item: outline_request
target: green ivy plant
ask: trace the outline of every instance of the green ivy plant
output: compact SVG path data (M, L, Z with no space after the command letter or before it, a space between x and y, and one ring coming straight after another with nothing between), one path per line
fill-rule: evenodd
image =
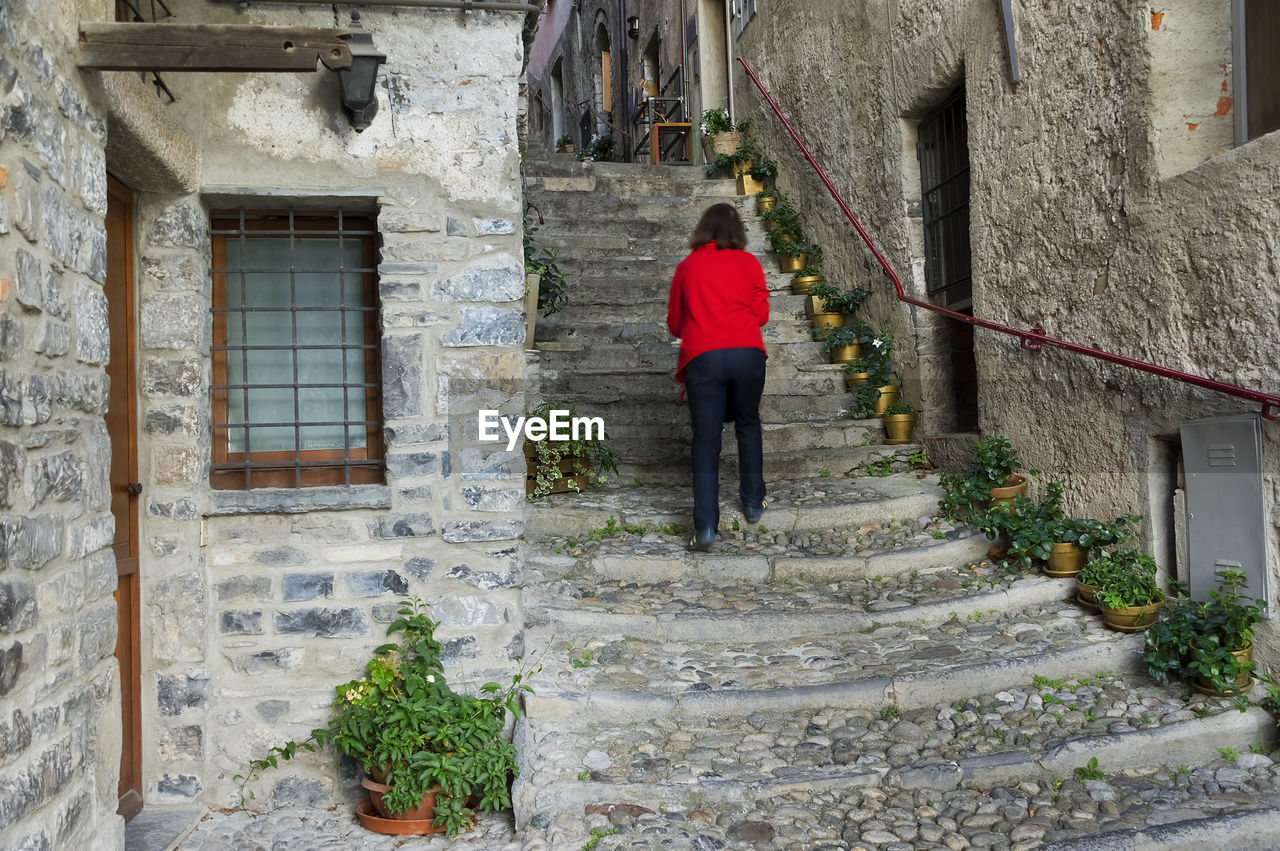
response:
M366 773L391 786L382 799L391 812L402 812L418 805L429 790L438 785L434 823L452 837L469 826L476 812L466 804L472 793L479 795L478 810L485 813L510 808L509 782L517 773L515 747L503 733L508 716L520 717L519 695L533 692L527 680L542 667L523 664L507 686L490 681L479 688L479 697L456 693L447 684L440 657L442 646L433 636L439 624L427 615L428 606L416 596L401 603L397 619L388 626L388 635L401 634L398 641L379 646L366 666L366 676L335 687L334 714L326 726L312 730L307 738L270 748L265 757L251 760L248 774L240 775L242 807L253 796L245 790L263 771L295 757L300 751L312 752L329 745L360 763Z

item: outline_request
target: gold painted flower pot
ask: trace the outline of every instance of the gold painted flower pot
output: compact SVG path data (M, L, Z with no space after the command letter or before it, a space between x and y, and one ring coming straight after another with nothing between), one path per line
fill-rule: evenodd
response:
M754 195L764 188L762 181L758 180L748 173L744 173L736 175L738 195Z
M830 357L832 363L845 363L855 360L861 356L861 345L856 343L852 345L836 347L831 350Z
M1123 607L1113 609L1108 607L1101 601L1097 601L1098 608L1108 626L1119 631L1128 632L1135 632L1144 630L1155 623L1159 616L1159 610L1164 605L1163 601L1143 606Z
M1074 543L1053 543L1051 548L1049 557L1043 568L1043 572L1049 576L1059 578L1071 577L1077 575L1085 564L1087 552Z
M775 207L777 203L777 197L757 197L756 204L758 214L762 215Z
M917 414L898 414L890 415L886 414L883 418L884 427L886 435L886 445L900 445L912 443Z
M869 377L869 373L863 372L857 373L845 373L845 383L847 388L851 390L861 386L866 383Z
M811 318L812 327L816 330L825 330L843 326L845 318L843 314L839 313L821 312L814 314Z
M1096 594L1099 586L1082 582L1077 575L1076 582L1076 601L1088 607L1097 608Z
M735 178L740 177L749 173L753 165L751 161L742 161L732 165L733 174Z
M814 284L819 283L825 280L824 275L809 275L794 277L791 282L791 290L793 294L807 294L809 290Z
M803 253L798 255L782 255L779 257L780 269L783 273L793 273L802 269L807 265L808 255Z
M1208 679L1197 675L1192 681L1192 687L1198 692L1210 695L1231 696L1248 689L1252 681L1252 674L1247 671L1243 671L1237 676L1236 687L1220 692L1216 690ZM1241 664L1251 662L1253 655L1253 647L1251 643L1245 648L1231 652Z
M883 417L887 407L897 401L900 393L900 387L897 385L886 385L878 388L880 392L880 396L874 404L873 412L872 416L878 418Z
M1014 497L1025 494L1028 488L1028 481L1020 475L1014 475L1008 479L1002 487L992 488L989 501L993 505L997 503L1011 503Z

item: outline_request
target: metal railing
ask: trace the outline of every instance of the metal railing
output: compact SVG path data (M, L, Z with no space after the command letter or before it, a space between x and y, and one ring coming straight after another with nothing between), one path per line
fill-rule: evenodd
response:
M1064 350L1261 404L1261 416L1269 420L1280 419L1280 395L1266 393L1157 365L1048 336L1042 328L1020 329L954 311L907 294L899 278L779 107L773 97L762 84L746 60L739 56L738 61L816 173L841 210L892 282L898 300L976 327L999 332L1016 337L1024 350L1037 351L1046 346Z

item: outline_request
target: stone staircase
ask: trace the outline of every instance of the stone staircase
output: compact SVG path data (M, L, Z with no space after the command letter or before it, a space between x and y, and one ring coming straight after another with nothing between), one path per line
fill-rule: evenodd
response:
M516 732L522 772L514 787L517 828L545 837L549 847L721 849L1273 847L1280 818L1280 766L1272 761L1276 725L1252 695L1242 703L1197 695L1182 685L1159 687L1140 670L1141 638L1106 630L1099 617L1070 601L1069 581L1009 573L984 561L991 542L937 518L938 479L920 468L915 446L883 446L878 422L842 418L841 374L808 338L786 276L770 271L769 374L763 406L769 507L759 525L746 524L736 500L732 429L726 429L721 539L709 554L685 551L692 502L687 482L688 424L669 379L676 353L663 325L667 284L695 218L707 204L734 198L731 185L679 169L569 162L567 158L528 163L530 191L548 223L538 237L562 248L564 270L579 284L566 309L538 328L543 395L603 416L626 465L621 482L530 504L525 545L525 646L543 666ZM744 209L754 249L769 270L754 209Z

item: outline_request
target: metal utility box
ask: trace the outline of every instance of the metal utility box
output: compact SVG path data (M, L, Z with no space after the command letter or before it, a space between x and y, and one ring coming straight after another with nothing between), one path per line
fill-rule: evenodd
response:
M1195 600L1208 600L1208 591L1217 589L1221 570L1242 570L1248 578L1248 597L1271 601L1266 562L1267 545L1262 466L1261 418L1257 413L1200 420L1180 426L1186 483L1188 563L1191 594Z

